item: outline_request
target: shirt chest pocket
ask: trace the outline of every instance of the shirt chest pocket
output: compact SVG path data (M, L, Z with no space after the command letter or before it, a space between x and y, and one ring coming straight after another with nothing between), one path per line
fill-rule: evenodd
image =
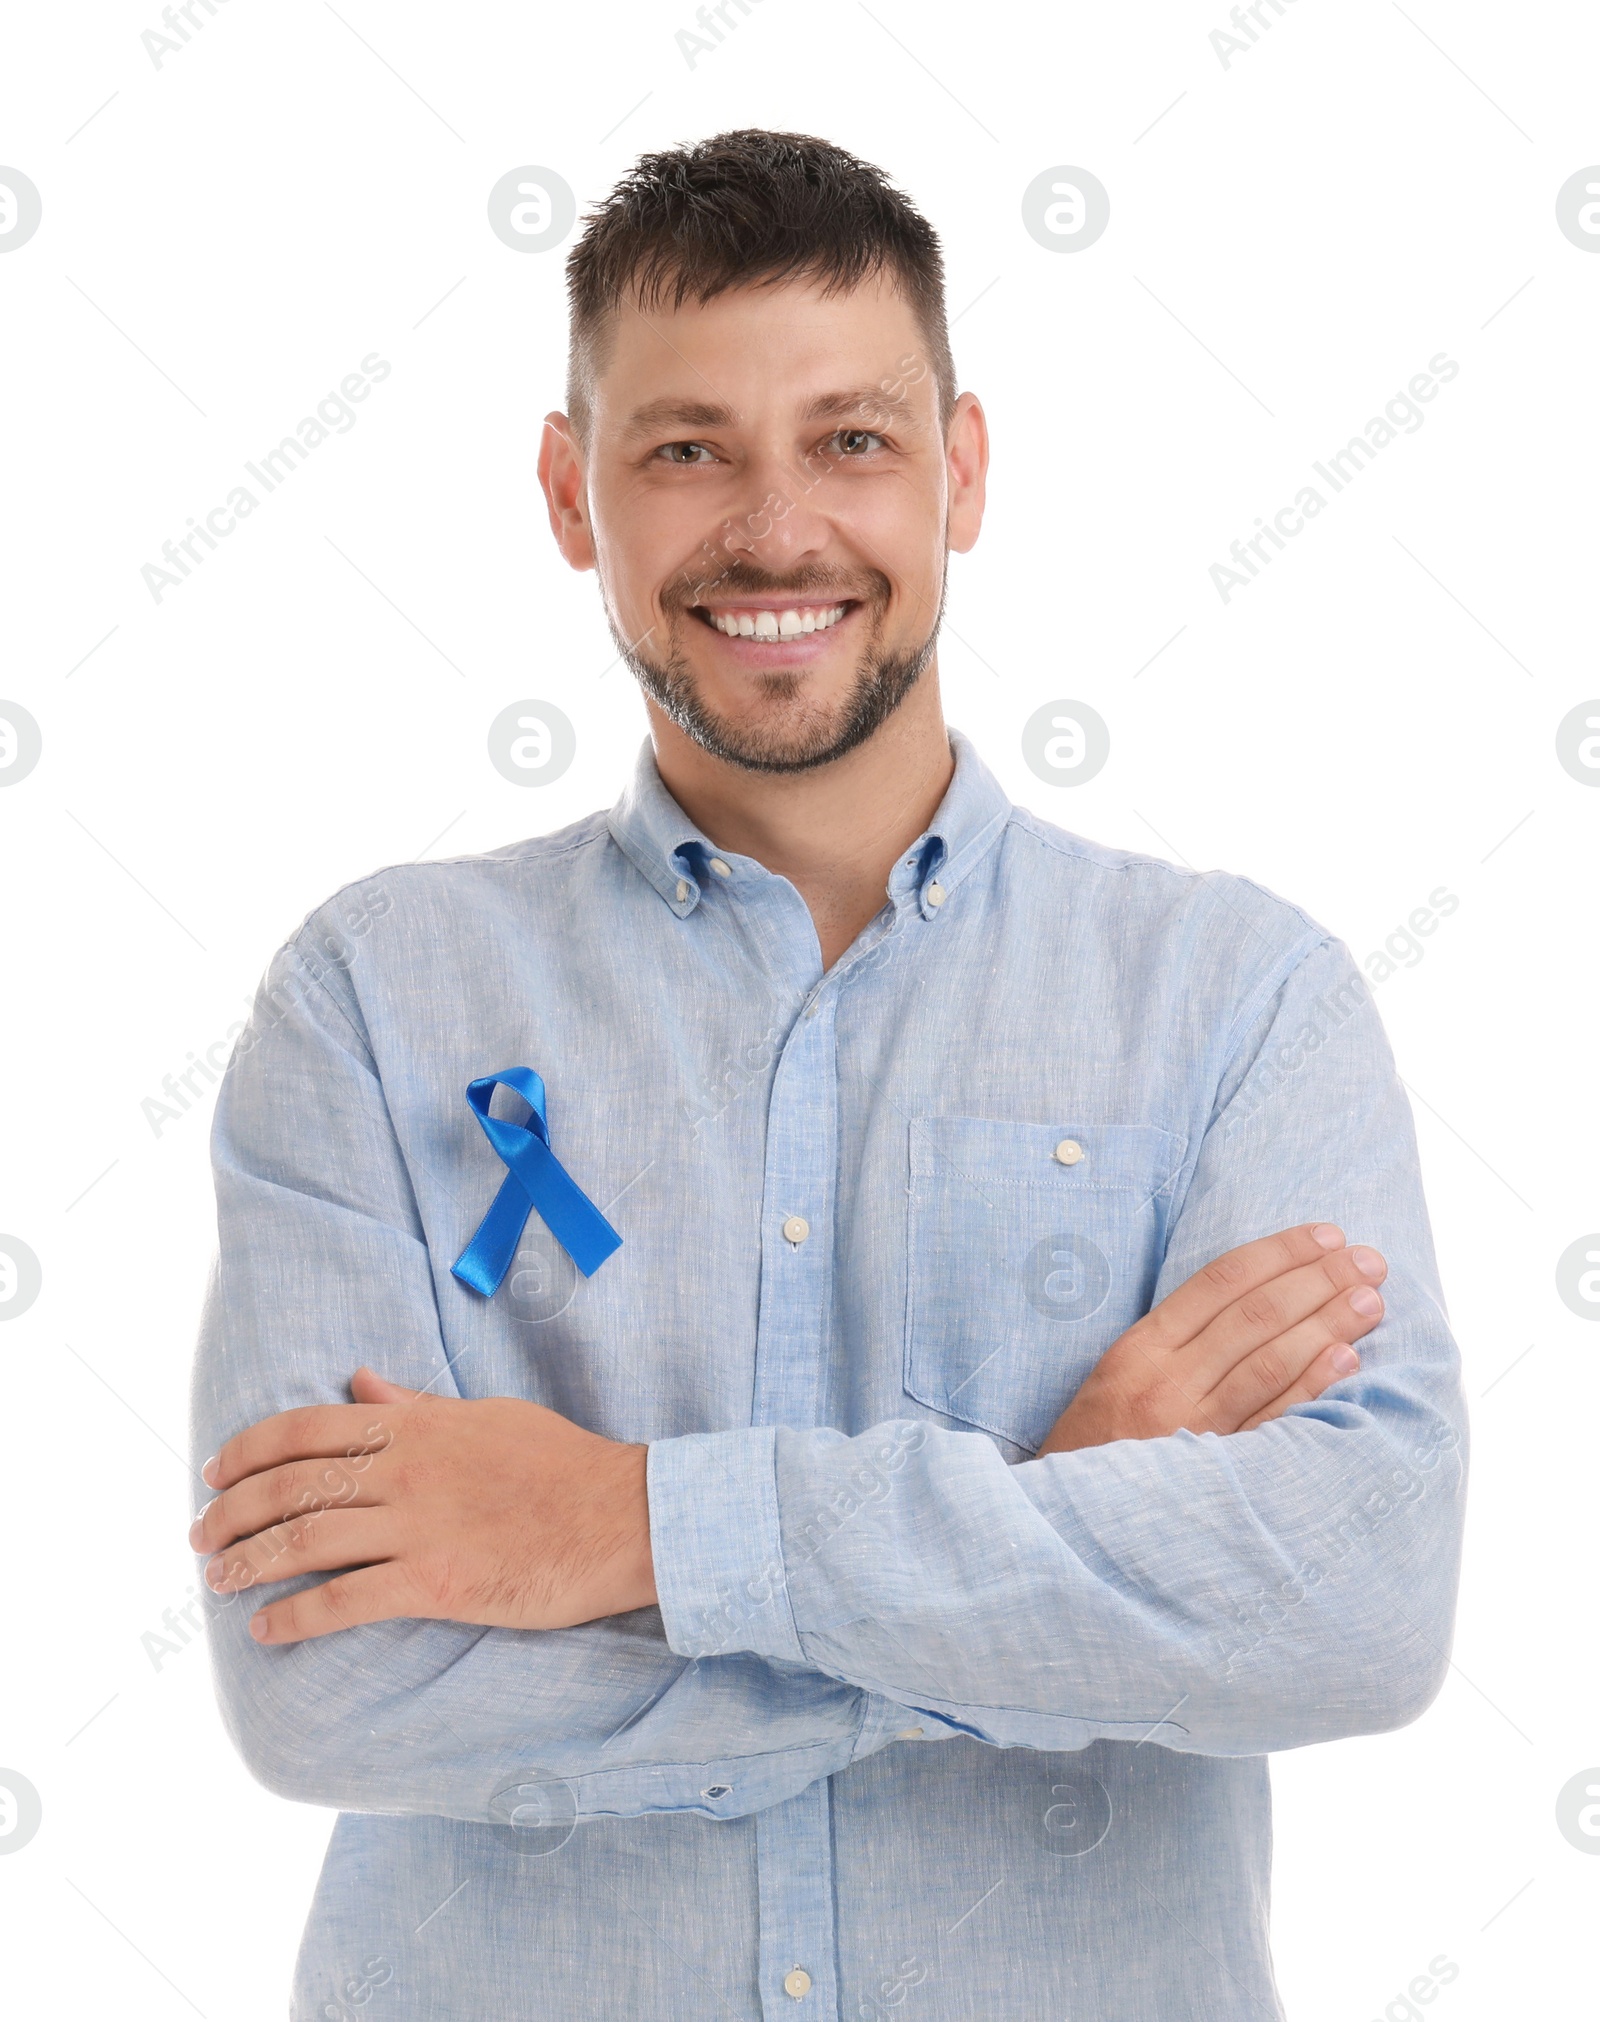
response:
M936 1116L911 1121L904 1385L909 1395L945 1415L1034 1452L1101 1353L1147 1309L1165 1250L1171 1183L1182 1160L1186 1140L1155 1126L1024 1123Z

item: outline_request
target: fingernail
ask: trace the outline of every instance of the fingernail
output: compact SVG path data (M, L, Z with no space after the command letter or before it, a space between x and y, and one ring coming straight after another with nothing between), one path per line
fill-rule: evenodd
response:
M269 1625L266 1615L263 1611L252 1617L248 1626L252 1637L259 1641L267 1640L269 1633Z
M1365 1246L1358 1246L1351 1249L1351 1258L1357 1269L1365 1276L1375 1280L1382 1278L1385 1272L1384 1259L1374 1250Z
M213 1487L217 1486L213 1472L217 1465L218 1456L212 1456L203 1463L201 1470L201 1477L208 1487Z
M223 1555L217 1552L205 1564L203 1575L207 1584L215 1588L227 1576Z
M1311 1233L1315 1241L1325 1249L1334 1249L1342 1246L1344 1241L1343 1233L1337 1226L1325 1223L1313 1226Z
M192 1549L199 1550L203 1528L204 1510L201 1515L194 1520L188 1532L188 1541Z
M1347 1375L1360 1367L1360 1358L1354 1349L1347 1345L1343 1345L1336 1350L1331 1358L1333 1368L1341 1375Z
M1353 1310L1364 1318L1375 1318L1383 1309L1383 1302L1379 1294L1370 1287L1363 1286L1352 1291L1349 1296L1349 1302Z

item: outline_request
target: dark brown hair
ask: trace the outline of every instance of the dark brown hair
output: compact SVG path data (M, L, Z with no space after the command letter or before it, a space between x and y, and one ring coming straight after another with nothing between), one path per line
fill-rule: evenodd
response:
M588 388L603 363L608 321L630 299L644 308L707 301L736 286L812 278L828 293L849 291L881 273L891 276L917 318L938 388L941 426L947 422L957 394L945 310L942 254L934 229L880 170L827 141L804 135L744 128L676 149L644 156L591 214L566 263L571 325L567 409L581 437L589 431Z

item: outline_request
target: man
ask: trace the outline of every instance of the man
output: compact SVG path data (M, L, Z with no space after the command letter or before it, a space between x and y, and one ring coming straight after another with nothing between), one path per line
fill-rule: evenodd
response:
M338 893L275 958L221 1093L214 1136L221 1244L195 1383L196 1452L217 1495L191 1533L221 1602L211 1639L229 1729L259 1779L340 1816L300 1955L295 2013L427 2018L788 2016L1156 2022L1279 2015L1267 1944L1268 1751L1393 1727L1417 1716L1443 1679L1458 1563L1465 1427L1405 1102L1378 1019L1341 943L1260 886L1091 844L1012 807L968 740L941 721L935 650L947 555L977 540L987 458L982 410L952 378L936 237L880 173L817 139L746 131L640 162L573 251L569 411L549 417L539 473L566 560L597 573L611 626L644 691L652 740L611 813L481 857L389 868Z

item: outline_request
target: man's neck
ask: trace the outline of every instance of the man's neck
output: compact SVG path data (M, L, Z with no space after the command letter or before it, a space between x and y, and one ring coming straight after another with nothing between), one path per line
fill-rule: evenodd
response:
M687 815L718 848L749 857L793 883L805 899L816 927L824 970L831 967L884 905L888 878L896 859L928 826L951 781L954 763L940 705L935 669L930 668L894 714L873 736L839 759L810 771L788 774L749 772L709 755L647 700L657 766L665 786Z

